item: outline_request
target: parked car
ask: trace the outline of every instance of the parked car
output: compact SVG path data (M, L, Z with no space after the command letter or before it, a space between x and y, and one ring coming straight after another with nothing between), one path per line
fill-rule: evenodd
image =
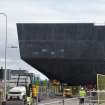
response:
M9 90L8 94L7 95L7 100L26 100L26 88L23 86L18 86L16 87L15 87Z

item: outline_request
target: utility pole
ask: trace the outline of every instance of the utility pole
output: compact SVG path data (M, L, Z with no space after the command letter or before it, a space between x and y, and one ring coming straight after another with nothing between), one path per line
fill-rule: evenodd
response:
M7 61L6 63L7 57L7 14L6 14L2 12L0 12L0 15L5 16L6 22L5 37L5 65L4 78L4 101L6 101L6 91L7 85L6 87L7 74L7 63L6 65Z

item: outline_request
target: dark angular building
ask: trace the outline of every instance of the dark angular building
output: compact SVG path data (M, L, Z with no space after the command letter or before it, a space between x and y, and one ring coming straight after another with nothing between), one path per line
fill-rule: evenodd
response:
M59 80L64 83L68 83L72 85L84 84L91 83L96 83L96 74L98 73L105 74L105 26L97 26L92 23L31 23L27 23L21 24L23 23L18 23L17 26L19 42L21 58L26 62L31 65L42 73L46 75L49 79L55 79Z

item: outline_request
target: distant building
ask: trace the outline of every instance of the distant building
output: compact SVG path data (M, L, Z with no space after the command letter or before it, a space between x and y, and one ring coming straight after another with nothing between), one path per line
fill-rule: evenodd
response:
M23 70L17 70L7 69L7 80L17 79L19 74L29 73L27 72L29 71Z
M31 74L32 79L31 77L32 80L37 80L41 78L37 76L39 75L35 75L34 73L30 73L26 70L17 70L7 69L7 78L6 78L8 82L7 86L8 85L11 86L11 87L15 85L16 87L17 83L17 82L19 78L19 84L21 84L21 85L26 83L24 82L28 83L32 82L31 81L29 76L24 76L29 74L30 76ZM3 69L0 69L0 80L1 80L5 79L3 78L4 76L3 77L4 74L3 73L5 69L1 68ZM20 79L19 77L20 74Z

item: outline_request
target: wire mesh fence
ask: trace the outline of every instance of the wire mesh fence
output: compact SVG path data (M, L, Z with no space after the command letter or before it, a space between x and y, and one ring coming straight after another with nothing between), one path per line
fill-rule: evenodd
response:
M61 90L60 91L60 87L52 87L54 86L50 87L48 87L44 86L46 87L40 87L38 93L38 97L40 97L42 99L54 98L58 96L63 96L63 94Z
M39 96L44 97L45 99L45 95L47 97L53 98L57 97L61 96L60 97L65 95L65 97L73 97L77 96L79 91L78 87L72 87L70 86L63 88L60 86L48 86L50 87L46 86L40 86L39 90L38 93L39 91Z
M87 98L86 96L85 102L89 103L89 105L105 105L105 91L103 90L94 90L92 91L88 91L87 94Z
M105 104L105 75L101 74L97 74L97 96L98 104Z

